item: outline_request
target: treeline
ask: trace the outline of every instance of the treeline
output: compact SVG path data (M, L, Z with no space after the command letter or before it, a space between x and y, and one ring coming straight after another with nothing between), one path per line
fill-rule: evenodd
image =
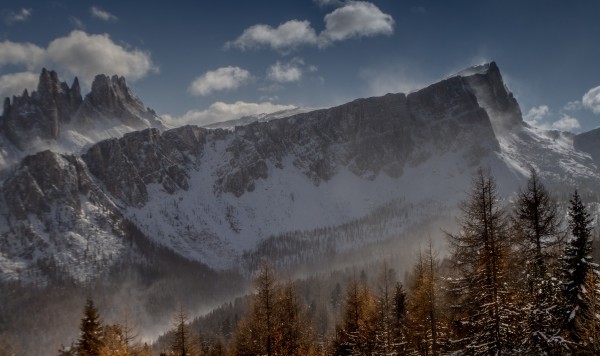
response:
M304 355L435 355L451 354L482 355L560 355L565 354L600 355L600 278L596 264L592 262L592 219L576 190L571 197L565 222L562 218L556 203L534 172L525 188L518 192L510 209L502 205L494 179L488 172L480 171L474 178L471 191L462 204L458 233L446 233L450 248L448 258L440 259L431 244L418 254L411 270L400 284L394 270L384 261L372 279L363 271L351 273L345 287L329 286L328 300L307 303L305 289L312 287L298 281L280 280L271 265L264 263L255 277L254 292L247 299L245 313L237 309L234 319L229 315L210 330L195 328L183 311L176 313L171 331L153 349L128 336L127 327L119 324L104 326L89 320L99 320L89 301L80 328L80 338L69 351L61 350L62 354L89 355ZM321 288L313 279L312 288ZM86 330L93 325L94 333Z

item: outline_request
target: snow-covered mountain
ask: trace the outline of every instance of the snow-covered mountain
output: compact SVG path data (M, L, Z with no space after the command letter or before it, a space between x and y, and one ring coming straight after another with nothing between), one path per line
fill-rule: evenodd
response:
M228 129L186 126L164 131L152 127L93 144L80 155L42 151L24 158L3 181L0 211L5 222L0 225L0 274L2 278L43 279L46 266L59 268L79 280L87 280L125 256L133 256L122 226L131 221L148 239L188 259L199 261L215 269L232 269L267 242L292 236L313 245L328 241L316 251L345 250L392 239L429 220L450 215L469 187L473 172L480 167L490 168L502 192L509 194L522 185L531 166L537 169L547 185L561 193L575 186L592 191L600 189L600 174L596 161L599 136L596 132L579 135L530 127L522 119L519 105L504 83L496 63L473 67L412 94L394 94L358 100L336 107L254 122ZM60 86L56 111L67 106L71 125L95 126L98 121L82 119L91 117L118 118L130 128L140 119L147 126L155 126L153 113L139 106L122 108L106 88L121 87L121 78L100 77L89 95L74 110L63 102L77 102L77 86ZM52 113L31 114L18 103L25 95L5 108L2 127L18 127L24 138L39 121L32 119L33 125L7 124L18 107L22 117L56 122ZM55 138L56 130L40 124L36 137ZM9 141L21 149L27 145L5 134ZM134 258L144 259L140 251Z

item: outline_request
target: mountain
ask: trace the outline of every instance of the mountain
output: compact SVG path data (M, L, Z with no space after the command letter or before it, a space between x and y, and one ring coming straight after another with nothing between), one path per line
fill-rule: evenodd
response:
M30 94L25 89L21 96L4 99L3 113L0 117L0 170L4 170L8 167L16 163L26 155L49 149L56 151L74 153L88 145L110 137L121 136L125 133L149 127L165 128L154 111L145 107L139 98L134 96L123 77L100 75L96 76L92 84L91 91L83 99L78 78L75 78L71 86L59 80L57 73L43 68L41 72L37 90Z
M226 129L186 126L164 131L152 127L104 140L87 147L81 155L42 151L26 157L4 178L0 207L5 223L0 226L0 273L4 279L43 280L49 265L80 281L88 281L125 258L144 259L144 254L127 242L125 225L132 224L150 241L182 257L221 270L249 267L266 255L282 266L312 260L401 238L407 248L418 242L408 237L416 229L440 219L451 222L458 201L464 198L473 173L480 167L489 168L497 178L501 193L510 194L523 184L531 167L537 169L544 182L558 194L567 194L576 186L591 193L600 189L600 174L596 163L598 134L580 135L534 128L523 121L519 105L504 83L498 66L494 62L469 69L408 95L401 93L357 100L336 107L311 111ZM86 98L78 102L77 85L52 84L50 91L40 84L37 94L20 96L4 110L2 132L17 148L27 147L32 131L36 138L55 139L67 126L89 128L115 119L127 127L156 126L156 116L129 92L122 78L98 76ZM15 113L26 119L22 125L12 124Z

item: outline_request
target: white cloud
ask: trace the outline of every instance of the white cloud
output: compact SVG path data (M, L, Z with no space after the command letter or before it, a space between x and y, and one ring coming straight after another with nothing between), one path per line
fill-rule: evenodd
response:
M189 86L188 90L192 95L204 96L216 91L237 89L248 81L251 77L250 72L239 67L228 66L226 67L219 68L213 71L209 71L194 80Z
M527 114L525 114L524 119L526 122L534 126L539 126L542 120L548 115L549 111L549 107L545 105L540 105L542 106L533 107L529 110Z
M257 48L265 46L277 51L287 52L303 45L313 45L317 43L317 34L308 21L290 20L274 28L268 25L260 24L252 26L246 29L235 41L226 43L226 48L231 47L235 47L243 50Z
M333 6L337 7L339 6L343 6L344 4L344 2L340 0L313 0L315 3L322 7Z
M282 63L278 61L267 69L267 78L273 81L281 83L297 81L301 79L303 74L303 70L301 66L304 65L303 59L295 58L288 63Z
M127 49L113 42L107 34L99 35L89 35L83 31L75 30L66 37L56 39L51 42L46 51L46 60L66 69L74 75L78 76L87 83L91 83L95 75L101 73L125 76L129 80L134 81L143 77L150 72L157 72L158 70L153 64L149 54L137 49Z
M10 12L5 18L5 23L9 25L11 25L17 22L23 22L27 20L32 14L32 9L21 8L18 12Z
M8 74L0 76L0 98L10 97L14 95L20 95L24 89L28 89L30 93L37 87L38 79L39 74L31 72L22 72L20 73Z
M324 42L326 44L332 41L342 41L350 38L367 37L379 35L390 35L393 33L394 23L392 16L384 13L376 6L370 2L358 1L352 1L325 16L325 29L320 35Z
M90 9L90 14L94 17L103 21L114 21L118 20L118 17L98 7L94 6L93 5Z
M17 43L6 40L7 41L0 42L0 67L7 65L23 65L29 69L36 68L43 59L45 54L44 50L36 45L29 43Z
M581 101L577 100L575 101L571 101L564 105L563 110L568 111L578 111L578 110L582 109L583 106Z
M600 86L591 89L583 96L582 100L583 106L591 110L596 114L600 114Z
M129 81L134 81L143 77L152 72L157 72L158 68L154 66L149 53L137 49L127 48L113 42L107 34L99 35L91 35L79 30L74 30L68 36L58 38L49 43L46 49L30 43L17 43L9 41L0 42L0 67L7 65L20 65L25 67L30 71L40 70L42 66L67 71L71 74L78 77L85 83L89 85L97 74L114 74L125 76Z
M377 6L369 2L361 1L349 1L325 16L325 29L318 35L309 21L291 20L281 24L276 28L263 24L254 25L248 28L235 40L226 43L225 48L234 47L243 50L267 47L286 54L302 46L314 46L325 47L336 41L340 41L352 38L369 37L379 35L392 35L394 26L394 21L391 15L383 13ZM332 4L336 1L316 1L320 4Z
M173 126L179 126L189 124L203 126L218 122L241 118L242 116L256 115L266 113L270 113L297 108L293 105L284 105L274 104L270 102L253 103L238 101L234 103L216 102L210 105L208 109L204 110L193 110L189 111L179 118L166 115L161 116L167 123Z
M85 30L85 24L79 18L72 16L69 19L70 23L76 28L80 30Z
M561 118L557 121L553 123L552 124L552 129L564 131L570 131L575 129L579 129L581 126L578 120L575 118L565 114L563 114Z

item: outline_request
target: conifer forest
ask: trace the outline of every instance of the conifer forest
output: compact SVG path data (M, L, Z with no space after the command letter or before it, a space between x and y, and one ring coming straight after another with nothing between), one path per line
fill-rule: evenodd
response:
M139 335L139 328L127 314L118 321L104 320L91 295L83 306L78 339L56 351L60 355L571 355L598 355L600 351L600 280L598 266L593 260L593 222L578 190L574 191L564 214L535 171L509 204L500 199L494 177L481 169L473 178L471 189L460 205L457 233L444 232L448 252L442 255L429 240L414 256L411 269L402 276L386 261L361 269L356 268L298 279L280 277L270 261L263 261L253 279L252 292L194 319L182 306L173 316L170 330L153 342L144 341Z

